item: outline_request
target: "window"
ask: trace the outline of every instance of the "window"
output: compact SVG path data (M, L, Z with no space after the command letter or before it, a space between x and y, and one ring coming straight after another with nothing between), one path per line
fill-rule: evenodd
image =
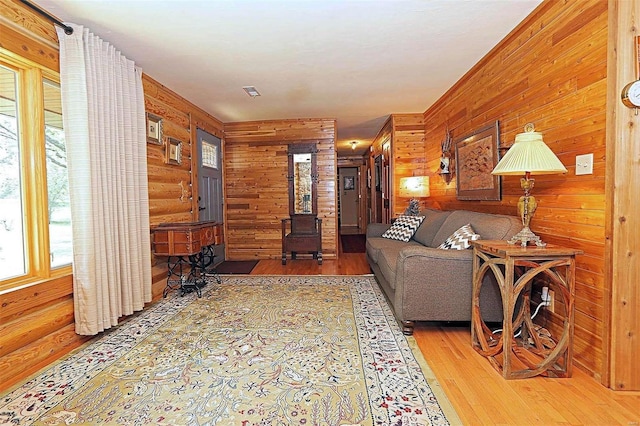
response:
M0 265L0 285L43 279L54 275L59 271L68 271L72 259L71 230L68 183L59 85L55 81L58 77L50 72L26 61L0 53Z
M17 93L17 72L11 69L0 66L0 129L0 201L2 205L0 212L0 262L3 266L0 270L0 278L22 275L26 272L25 257L25 250L23 226L23 211L22 207L20 146L17 113L18 109L16 91Z
M71 217L64 134L62 122L61 95L59 85L46 79L44 83L44 113L47 183L50 253L50 261L53 268L72 263Z

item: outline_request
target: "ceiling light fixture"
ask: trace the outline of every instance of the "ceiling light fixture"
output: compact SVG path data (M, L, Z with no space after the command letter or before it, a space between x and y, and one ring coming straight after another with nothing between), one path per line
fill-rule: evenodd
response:
M260 94L254 86L244 86L243 89L250 97L254 98L258 96L262 96Z

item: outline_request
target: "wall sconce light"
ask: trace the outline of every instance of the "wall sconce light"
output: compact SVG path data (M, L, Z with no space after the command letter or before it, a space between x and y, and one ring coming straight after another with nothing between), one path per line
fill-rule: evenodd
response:
M357 141L352 141L351 144L351 149L354 150L355 150L358 143Z
M400 179L400 185L399 196L405 198L410 198L409 205L404 214L415 216L419 214L419 200L416 198L424 198L430 196L429 180L429 176L417 176L413 177L405 177Z
M537 207L537 202L530 192L534 185L534 179L531 178L531 174L547 174L566 173L567 170L557 157L544 142L541 133L534 131L534 125L530 123L524 127L525 132L517 134L514 143L492 171L493 175L525 175L521 180L521 186L525 194L518 200L518 211L521 217L523 229L508 241L509 245L519 242L523 248L531 241L541 248L547 245L542 240L530 230L529 225Z
M453 177L453 167L451 154L450 150L452 145L452 140L451 133L447 126L445 138L441 143L441 149L440 168L439 173L444 182L448 185L451 181Z

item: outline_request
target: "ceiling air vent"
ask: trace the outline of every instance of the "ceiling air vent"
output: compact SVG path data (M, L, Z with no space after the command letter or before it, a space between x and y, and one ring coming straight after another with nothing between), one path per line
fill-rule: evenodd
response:
M254 86L244 86L243 89L249 96L253 98L259 96L260 96L260 94Z

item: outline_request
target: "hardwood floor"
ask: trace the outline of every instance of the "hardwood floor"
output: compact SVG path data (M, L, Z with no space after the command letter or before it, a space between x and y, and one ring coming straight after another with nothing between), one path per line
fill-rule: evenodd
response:
M488 361L472 349L469 327L432 323L418 323L414 335L422 353L464 424L471 425L614 425L640 426L640 392L615 392L603 386L586 374L574 368L573 378L553 379L542 377L519 380L504 380L491 366ZM315 275L346 275L371 273L364 254L343 254L336 260L325 260L320 267L314 260L288 261L286 266L281 265L280 260L261 260L250 274Z

